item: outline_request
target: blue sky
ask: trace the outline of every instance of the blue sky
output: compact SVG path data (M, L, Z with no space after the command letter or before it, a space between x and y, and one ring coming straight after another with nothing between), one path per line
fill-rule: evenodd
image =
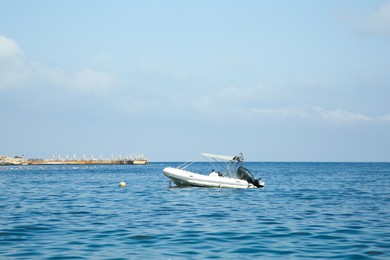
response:
M104 156L144 153L151 161L184 161L202 152L226 154L243 153L248 161L390 161L390 1L135 1L86 1L2 1L0 12L0 108L2 112L0 154L11 156L23 154L29 158L51 157L53 155Z

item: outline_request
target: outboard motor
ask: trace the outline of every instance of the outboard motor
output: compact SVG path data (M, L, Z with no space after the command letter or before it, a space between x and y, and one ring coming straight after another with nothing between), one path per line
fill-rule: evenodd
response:
M242 166L240 166L237 170L237 176L239 179L247 181L249 183L250 183L259 188L259 187L263 187L260 183L259 179L255 179L250 171L246 168Z

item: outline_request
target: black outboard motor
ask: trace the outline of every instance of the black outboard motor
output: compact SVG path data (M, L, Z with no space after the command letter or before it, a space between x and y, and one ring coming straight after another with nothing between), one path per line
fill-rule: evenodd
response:
M249 183L250 183L259 188L259 187L263 187L260 184L259 180L254 178L251 172L246 168L242 166L240 166L237 170L237 176L239 179L247 181Z

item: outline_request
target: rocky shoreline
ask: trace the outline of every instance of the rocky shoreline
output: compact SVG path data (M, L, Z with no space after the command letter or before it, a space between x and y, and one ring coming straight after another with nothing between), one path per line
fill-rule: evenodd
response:
M0 156L0 165L23 165L27 164L27 160L21 157L15 156L17 157L13 157L15 158L4 156Z

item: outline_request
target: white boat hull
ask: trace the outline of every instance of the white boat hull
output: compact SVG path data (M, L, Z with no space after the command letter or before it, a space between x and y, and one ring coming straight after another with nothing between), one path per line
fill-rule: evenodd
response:
M222 176L206 175L199 174L175 168L168 167L163 170L164 175L171 179L177 186L182 187L192 186L201 187L229 188L257 188L252 184L247 182L247 181L229 177Z

